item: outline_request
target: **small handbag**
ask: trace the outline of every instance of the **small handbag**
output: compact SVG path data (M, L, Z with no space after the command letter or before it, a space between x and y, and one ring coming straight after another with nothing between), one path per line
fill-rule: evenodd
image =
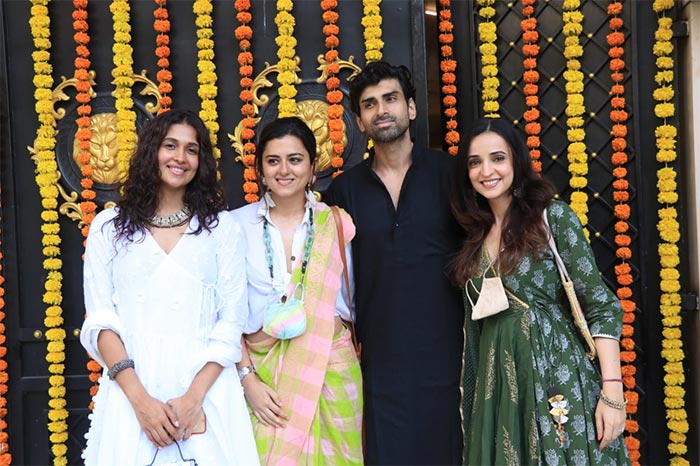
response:
M350 296L350 290L347 263L343 239L344 239L343 227L338 206L329 206L333 214L336 227L341 259L343 264L343 273L350 315L352 316L353 312L352 296ZM362 348L361 343L358 342L353 318L349 323L353 343L358 361L361 361L361 356Z
M485 277L489 267L487 267L483 276L481 290L477 289L472 279L469 279L465 285L465 293L469 301L472 308L471 320L479 320L496 314L508 309L510 305L500 276L490 277ZM471 285L478 295L476 303L473 302L469 294L468 286ZM493 271L493 266L490 267Z
M300 336L305 332L307 323L306 318L306 313L304 307L304 285L300 282L295 285L291 295L281 297L272 295L268 297L268 301L264 311L263 326L263 331L268 334L278 339L291 339Z
M198 466L197 460L193 459L185 459L179 444L176 440L174 443L176 445L180 458L179 460L171 461L163 463L156 463L157 456L161 449L157 448L152 460L149 464L144 466Z
M547 210L545 209L543 215L544 221L548 231L548 240L550 248L554 256L564 289L570 305L573 321L581 336L587 348L586 352L590 360L594 360L597 355L597 350L580 303L576 295L573 283L558 252L547 218Z

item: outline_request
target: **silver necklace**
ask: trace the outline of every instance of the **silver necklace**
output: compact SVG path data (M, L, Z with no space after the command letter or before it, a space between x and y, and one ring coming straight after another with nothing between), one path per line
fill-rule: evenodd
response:
M159 215L154 215L149 221L150 225L159 228L172 228L180 226L186 223L190 219L191 212L187 205L184 205L180 210L172 214L163 216Z

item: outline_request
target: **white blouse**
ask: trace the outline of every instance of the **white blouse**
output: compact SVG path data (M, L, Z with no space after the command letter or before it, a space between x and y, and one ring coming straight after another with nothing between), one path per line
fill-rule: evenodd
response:
M287 290L291 276L287 269L286 257L281 233L271 220L269 213L270 208L274 208L274 204L267 195L262 201L247 205L230 212L240 225L246 239L246 268L248 280L248 295L249 313L244 333L248 334L256 332L262 328L265 307L272 291L278 294ZM315 207L317 201L312 196L308 196L304 217L294 233L292 247L292 256L298 258L302 255L309 222L309 207ZM344 320L350 321L355 317L350 315L344 278L341 277L341 288L337 296L335 315ZM274 284L270 276L263 237L263 217L268 220L273 258ZM352 270L351 247L349 243L345 246L351 296L354 292L354 283Z

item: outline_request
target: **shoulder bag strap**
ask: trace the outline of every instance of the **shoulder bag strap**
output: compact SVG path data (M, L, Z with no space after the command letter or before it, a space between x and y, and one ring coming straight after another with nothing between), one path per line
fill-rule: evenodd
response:
M597 354L597 350L582 309L575 292L574 285L558 252L551 227L549 226L546 207L543 212L543 216L544 222L547 228L548 242L555 259L556 264L569 302L574 323L580 332L588 349L587 353L590 359L594 359Z
M361 346L358 342L354 323L353 308L353 301L350 293L349 278L345 248L343 228L342 220L338 206L329 206L333 214L337 232L340 254L343 266L343 274L351 320L349 321L353 344L359 360L361 353Z

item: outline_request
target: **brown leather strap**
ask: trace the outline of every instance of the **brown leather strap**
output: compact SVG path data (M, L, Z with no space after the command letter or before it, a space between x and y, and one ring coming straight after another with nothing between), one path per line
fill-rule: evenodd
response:
M357 339L354 322L352 298L349 283L349 275L345 250L343 227L342 220L338 206L329 206L333 214L336 227L341 258L343 265L343 273L349 308L351 318L350 322L352 339L358 358L361 356L361 346Z

